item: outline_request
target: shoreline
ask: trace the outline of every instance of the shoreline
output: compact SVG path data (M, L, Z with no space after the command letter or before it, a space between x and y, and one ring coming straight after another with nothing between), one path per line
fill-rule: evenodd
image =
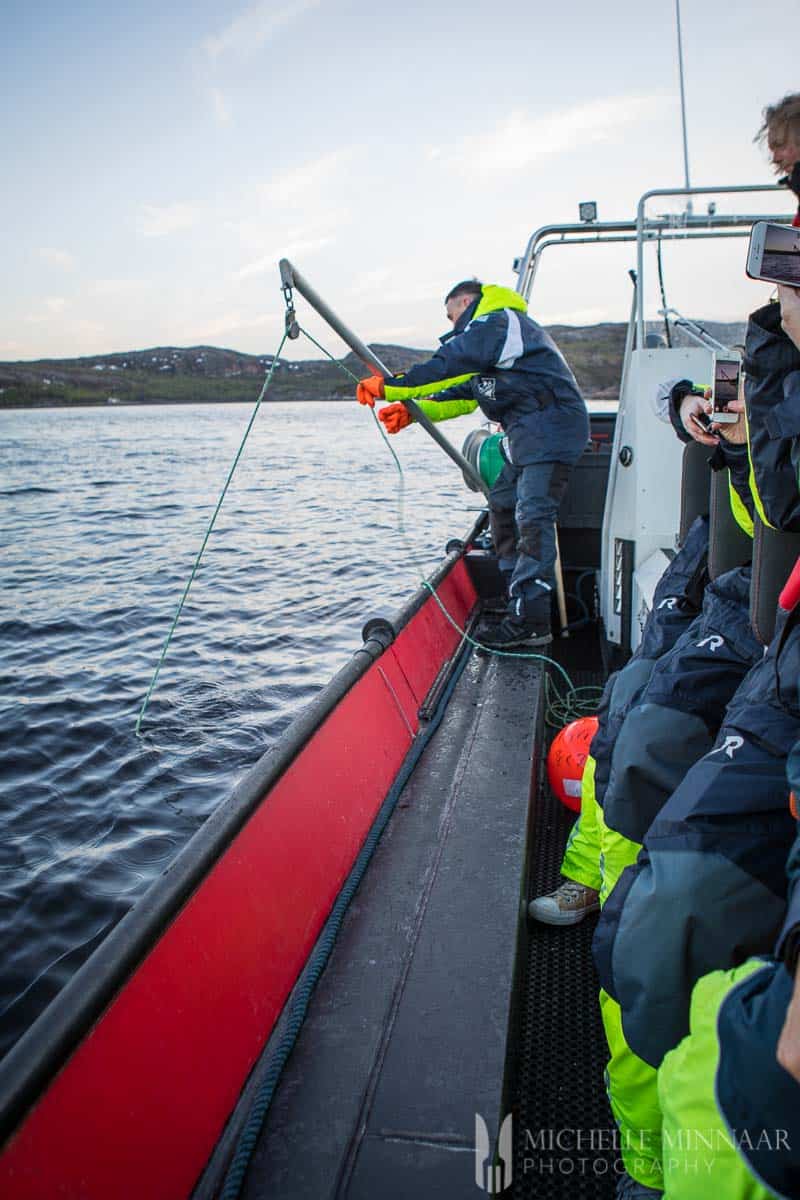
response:
M142 401L122 401L112 404L105 402L84 401L57 403L36 403L0 405L0 412L38 411L82 408L109 411L132 407L145 408L163 406L215 405L220 407L234 405L253 405L256 399L209 400L203 399L181 400L159 400ZM265 397L261 404L277 404L338 403L355 404L355 397L319 397L271 399ZM584 399L587 404L616 404L618 400L618 392L616 388L613 395L593 393L584 393Z
M257 396L252 399L207 399L201 398L185 399L121 400L114 403L87 400L56 402L51 401L0 404L0 412L11 411L41 410L46 409L87 408L107 410L132 407L178 406L198 404L224 406L236 404L254 404ZM354 397L342 397L270 398L265 396L261 404L276 403L302 404L313 402L338 403L354 403Z

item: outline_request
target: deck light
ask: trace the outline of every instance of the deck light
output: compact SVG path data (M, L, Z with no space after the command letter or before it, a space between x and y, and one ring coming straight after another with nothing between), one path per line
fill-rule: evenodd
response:
M588 223L596 221L597 217L597 203L593 202L579 202L579 217L581 221Z

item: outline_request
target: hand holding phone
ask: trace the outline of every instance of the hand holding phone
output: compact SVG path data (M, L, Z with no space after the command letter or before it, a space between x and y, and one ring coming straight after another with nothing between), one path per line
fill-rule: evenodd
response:
M712 390L712 410L711 419L714 424L736 423L739 419L739 413L726 411L729 404L738 398L741 359L737 356L726 356L714 354L714 372Z
M680 406L680 419L685 430L694 440L709 447L715 447L719 440L716 431L712 430L712 420L706 410L707 398L710 394L710 389L694 386L691 391L684 396Z
M751 278L800 288L800 228L767 222L756 222L752 227L745 272Z

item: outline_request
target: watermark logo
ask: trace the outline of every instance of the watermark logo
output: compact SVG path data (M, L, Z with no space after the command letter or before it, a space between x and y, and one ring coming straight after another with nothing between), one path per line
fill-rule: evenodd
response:
M531 1128L518 1124L512 1131L512 1115L506 1115L494 1150L485 1120L475 1113L475 1180L477 1188L490 1196L499 1196L510 1188L514 1169L518 1180L552 1179L618 1180L629 1172L635 1179L652 1180L652 1187L662 1187L662 1177L676 1186L680 1177L694 1177L708 1182L702 1193L711 1195L715 1182L720 1186L724 1175L724 1163L718 1157L722 1150L729 1159L732 1150L745 1155L748 1148L784 1154L791 1152L788 1130L780 1129L727 1130L719 1127L662 1129L574 1128ZM514 1148L518 1156L513 1163ZM696 1187L692 1194L701 1194Z
M492 1196L499 1195L511 1186L513 1179L513 1146L512 1113L507 1114L501 1125L497 1144L496 1156L491 1154L490 1138L486 1123L480 1114L475 1113L475 1180L477 1187Z

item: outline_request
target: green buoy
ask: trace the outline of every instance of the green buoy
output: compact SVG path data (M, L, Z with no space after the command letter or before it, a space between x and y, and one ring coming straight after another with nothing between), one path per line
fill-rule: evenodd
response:
M492 487L500 474L506 461L501 453L500 446L503 436L502 432L493 434L485 429L478 429L470 432L463 443L462 454L488 487ZM477 492L479 488L464 474L463 476L465 483L470 490Z

